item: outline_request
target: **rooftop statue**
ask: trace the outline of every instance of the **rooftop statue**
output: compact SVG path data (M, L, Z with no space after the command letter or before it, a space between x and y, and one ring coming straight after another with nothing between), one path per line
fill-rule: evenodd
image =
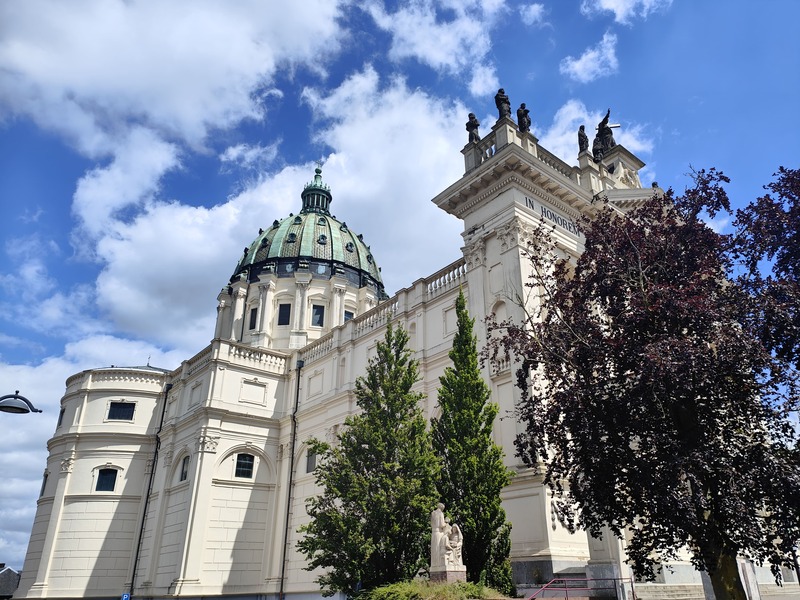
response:
M499 119L506 117L510 118L511 114L511 107L509 97L505 93L504 89L500 88L497 93L495 97L495 101L499 114Z
M468 143L476 143L480 141L480 137L478 131L480 124L476 117L474 113L469 113L468 118L466 125L466 129L468 132Z
M520 132L530 132L531 120L529 116L529 109L526 108L526 104L523 102L517 110L517 115L518 127Z
M581 153L588 150L589 144L588 137L585 132L585 125L580 125L578 133L578 137L579 153Z
M595 162L600 162L605 154L616 145L613 135L612 127L619 127L619 124L609 124L610 112L609 108L607 113L597 127L597 133L593 142L592 150Z

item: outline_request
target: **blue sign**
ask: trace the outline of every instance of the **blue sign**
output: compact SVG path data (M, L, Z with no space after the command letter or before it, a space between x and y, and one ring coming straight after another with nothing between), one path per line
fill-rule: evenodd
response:
M130 594L126 593L123 593L121 596L121 600L130 600Z

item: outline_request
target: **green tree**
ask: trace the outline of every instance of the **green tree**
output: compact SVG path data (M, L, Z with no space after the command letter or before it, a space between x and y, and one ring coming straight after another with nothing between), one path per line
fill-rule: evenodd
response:
M493 424L498 413L498 405L490 401L490 391L479 371L476 337L473 332L474 320L469 317L463 293L459 293L456 303L457 329L449 356L453 363L440 379L438 398L440 417L432 421L433 446L443 465L436 485L449 517L461 527L464 537L463 556L469 582L483 581L488 585L505 593L511 593L513 589L509 556L510 547L509 536L510 527L501 504L500 492L510 481L511 472L503 465L503 451L492 439Z
M689 548L694 565L709 572L717 599L746 599L735 560L741 554L769 564L778 579L781 565L791 567L793 546L800 537L800 472L796 431L789 416L797 407L797 375L793 367L795 337L772 337L771 319L779 314L775 300L735 276L742 271L735 236L713 232L700 216L730 210L721 173L697 172L695 185L682 196L655 197L622 216L614 207L601 207L595 219L584 222L585 250L574 265L554 259L546 226L542 225L530 255L534 289L540 292L541 306L522 324L508 324L502 344L522 362L517 379L524 393L519 413L527 429L516 445L526 462L543 462L560 519L571 529L581 527L598 536L605 525L619 537L627 527L629 561L637 574L651 578L659 561L673 560L681 547ZM769 211L751 211L752 224Z
M307 501L307 511L312 520L300 530L305 534L297 546L308 558L308 570L323 568L327 570L317 579L327 596L341 590L352 598L360 590L410 579L427 566L430 540L430 513L436 502L435 480L440 466L432 450L430 435L419 402L424 396L411 390L419 379L418 366L407 347L408 334L388 323L384 340L377 345L377 355L369 361L366 376L357 378L355 393L361 413L347 419L334 447L317 440L311 441L310 450L321 457L314 476L323 493Z

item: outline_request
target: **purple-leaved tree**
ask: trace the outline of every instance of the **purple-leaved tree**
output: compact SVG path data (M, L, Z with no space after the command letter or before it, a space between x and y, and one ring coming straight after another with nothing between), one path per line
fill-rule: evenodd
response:
M617 536L626 536L629 561L638 576L653 577L660 563L675 558L681 548L689 549L694 565L709 572L717 599L746 600L735 559L740 555L771 565L777 579L782 566L793 568L792 551L800 536L800 466L795 425L800 327L797 280L800 214L797 171L783 171L771 189L780 199L761 199L737 216L738 232L727 235L713 231L702 219L730 209L722 174L713 170L695 172L695 185L681 196L668 192L623 215L608 204L583 223L585 250L575 263L555 258L548 227L542 223L529 253L533 274L530 285L542 300L523 323L494 324L497 343L488 348L487 356L509 351L519 362L518 383L523 392L518 415L527 427L516 443L520 454L529 464L543 463L558 516L570 529L584 528L597 536L605 525ZM762 276L763 258L773 259L774 275ZM778 222L784 229L769 229Z

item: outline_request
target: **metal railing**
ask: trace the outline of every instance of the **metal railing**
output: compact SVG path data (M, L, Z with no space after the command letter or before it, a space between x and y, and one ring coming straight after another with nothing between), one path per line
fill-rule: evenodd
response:
M571 593L573 597L599 596L607 597L612 595L603 591L611 591L617 600L636 600L632 579L628 578L555 578L545 584L533 594L527 597L527 600L561 597L569 600ZM626 593L626 584L630 586L630 597ZM619 594L622 588L623 593Z

